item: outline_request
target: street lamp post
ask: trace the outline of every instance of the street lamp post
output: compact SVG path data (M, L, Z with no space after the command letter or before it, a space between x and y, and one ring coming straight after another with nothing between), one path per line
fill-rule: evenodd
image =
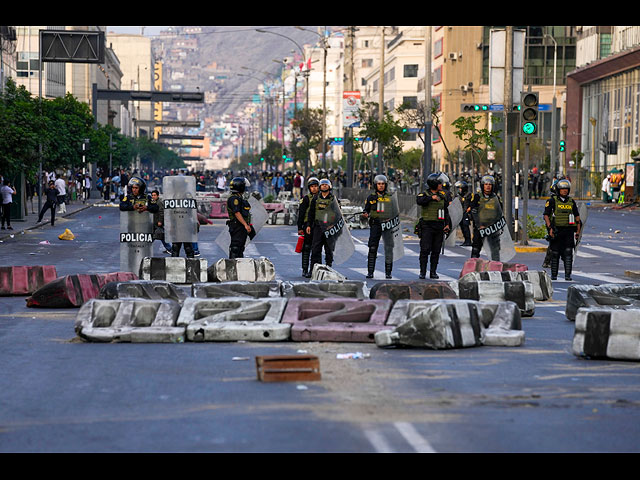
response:
M556 105L557 101L556 92L556 79L557 57L557 43L553 36L546 34L543 36L550 38L554 44L554 57L553 80L553 89L552 112L551 153L551 166L555 175L558 171L557 152L557 141Z

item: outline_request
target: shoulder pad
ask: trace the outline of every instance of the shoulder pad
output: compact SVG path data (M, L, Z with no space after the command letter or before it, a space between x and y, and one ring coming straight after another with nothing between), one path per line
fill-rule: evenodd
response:
M548 207L550 202L548 199L545 204L545 207Z
M122 201L127 201L127 197L126 196L122 198Z

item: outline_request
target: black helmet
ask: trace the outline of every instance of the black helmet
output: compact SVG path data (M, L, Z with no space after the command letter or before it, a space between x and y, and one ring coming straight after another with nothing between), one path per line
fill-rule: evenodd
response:
M307 183L308 188L309 187L313 185L319 186L319 181L317 177L310 177Z
M431 173L427 178L426 183L428 187L434 190L437 189L438 185L441 184L441 180L440 175L439 173Z
M461 181L457 181L454 185L461 195L467 194L468 190L468 185L466 181L460 180Z
M145 193L146 189L146 183L142 178L137 176L132 176L128 182L128 187L131 187L135 185L139 187L139 195L143 195Z
M236 177L231 180L230 185L230 191L233 192L240 193L244 193L246 189L246 184L245 180L247 180L243 177Z
M448 176L443 172L438 172L439 178L443 186L443 189L448 190L449 190L450 186L450 181Z
M559 195L560 190L563 189L567 189L569 193L571 190L571 184L569 180L565 178L559 180L558 181L555 186L556 190L556 191Z

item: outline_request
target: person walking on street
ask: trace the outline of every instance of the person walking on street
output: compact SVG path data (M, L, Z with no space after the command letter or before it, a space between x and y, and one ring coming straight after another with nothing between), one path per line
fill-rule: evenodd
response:
M2 205L0 214L1 220L1 229L4 230L6 222L8 230L14 230L11 226L10 220L11 214L11 206L13 201L13 197L17 192L8 179L4 179L2 187L0 187L1 205Z
M298 235L304 237L302 248L302 276L309 279L311 276L311 272L309 269L309 264L311 255L312 241L312 234L307 232L308 221L310 204L313 197L317 196L319 189L319 180L315 177L310 177L307 183L310 192L304 196L300 201L298 209L297 228L298 226Z
M284 186L284 179L279 171L277 173L276 171L276 175L272 180L272 188L274 189L276 198L277 198L280 191Z
M45 192L46 197L46 201L39 213L39 217L37 223L42 223L43 217L47 210L47 209L51 209L51 226L54 226L56 209L58 194L58 190L55 186L55 182L51 179L48 184L48 188Z
M602 191L602 198L603 202L608 203L610 202L610 196L611 180L611 176L609 173L604 180L603 180L601 189Z
M66 213L66 188L65 181L61 176L56 179L54 183L58 191L58 196L57 200L59 207L58 214L62 214Z
M479 231L490 225L486 222L491 222L495 220L496 212L502 211L502 206L500 200L495 191L495 180L493 176L489 175L484 175L480 181L481 192L472 194L468 202L465 206L464 210L470 213L473 223L473 232L471 258L479 258L484 242L482 237ZM491 259L496 260L499 255L499 244L494 241L495 239L489 238L488 245L491 251Z
M548 231L551 251L551 280L557 280L560 256L562 256L564 266L565 280L571 281L572 266L575 241L579 239L582 226L576 202L569 196L571 184L566 178L558 181L556 186L557 194L546 202L543 217Z
M471 237L470 226L471 222L470 213L463 208L463 216L460 223L460 228L462 232L464 240L461 246L472 246ZM460 201L463 206L467 204L470 200L472 194L469 190L467 182L461 180L457 182L456 181L455 186L457 191L457 195L460 197Z
M419 223L417 227L420 240L420 270L419 279L426 279L427 265L430 259L430 278L438 280L437 268L445 234L451 229L451 222L447 208L448 204L446 195L442 188L442 182L439 173L432 173L427 178L427 191L419 194L416 199L417 205L421 207Z

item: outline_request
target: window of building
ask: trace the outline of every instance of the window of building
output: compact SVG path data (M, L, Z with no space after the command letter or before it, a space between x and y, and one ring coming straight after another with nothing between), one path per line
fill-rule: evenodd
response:
M443 39L441 38L435 42L433 46L433 57L436 58L440 57L443 53Z
M404 78L413 78L418 76L418 65L416 64L406 64L408 65L404 65Z
M361 63L361 67L364 68L370 68L373 64L373 59L362 59Z
M433 72L432 81L432 85L436 85L441 83L442 81L442 66L437 67Z
M600 36L600 58L604 58L611 54L612 35L607 33L601 33Z
M403 105L407 105L408 107L413 109L417 108L418 103L417 96L403 96L403 102L402 100Z

